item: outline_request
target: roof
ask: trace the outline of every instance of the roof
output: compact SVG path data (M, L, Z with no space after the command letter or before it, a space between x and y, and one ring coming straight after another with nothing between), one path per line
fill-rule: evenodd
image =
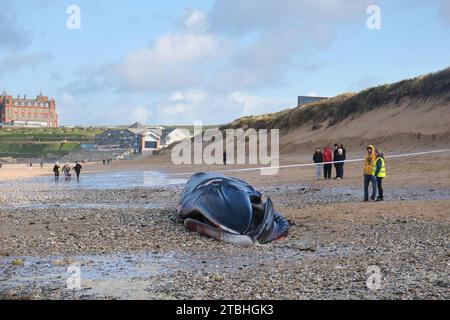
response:
M130 129L146 129L146 126L138 122L135 123L128 128Z
M131 127L127 129L129 131L135 134L142 134L146 132L147 130L148 132L148 129L144 127L145 128L131 128Z
M156 136L160 136L162 135L162 131L158 129L148 128L128 128L130 129L126 129L134 134L143 134L152 133Z

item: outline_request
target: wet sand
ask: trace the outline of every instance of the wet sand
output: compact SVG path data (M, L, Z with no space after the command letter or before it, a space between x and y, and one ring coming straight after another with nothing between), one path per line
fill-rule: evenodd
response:
M114 172L82 177L81 185L75 182L54 184L50 177L0 182L0 298L13 299L218 299L443 299L449 298L450 160L447 154L391 160L388 164L388 178L385 182L386 203L362 203L362 176L360 163L346 165L346 179L339 181L314 181L312 168L283 169L275 176L260 176L258 172L240 172L232 175L248 180L274 201L274 206L292 223L288 238L269 244L243 248L208 239L187 231L175 220L177 203L183 187L181 179L188 176L170 176L171 172L191 172L225 169L221 167L166 166L166 157L146 159L132 163L117 163L110 168ZM79 266L81 273L81 290L67 290L68 266ZM367 287L368 266L378 266L381 272L381 290L372 290ZM310 162L306 159L291 155L284 158L284 163ZM128 174L132 166L134 171L154 169L154 174ZM91 171L99 171L95 165ZM441 169L436 171L436 162Z

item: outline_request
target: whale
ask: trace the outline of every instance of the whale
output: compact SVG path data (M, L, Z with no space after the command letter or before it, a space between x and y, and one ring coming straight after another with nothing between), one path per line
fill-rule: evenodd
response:
M190 178L185 187L181 196L178 207L177 221L183 224L189 230L210 238L238 245L246 245L265 244L287 236L289 228L289 222L276 210L270 197L263 198L262 193L243 180L214 173L197 173Z

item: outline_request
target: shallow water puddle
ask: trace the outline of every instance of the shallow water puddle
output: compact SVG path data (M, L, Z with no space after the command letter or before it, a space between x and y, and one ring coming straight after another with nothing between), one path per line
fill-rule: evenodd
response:
M245 272L250 269L261 268L276 268L281 261L287 261L291 264L308 257L331 257L355 255L359 255L362 251L352 248L317 248L302 240L301 243L287 243L279 245L266 245L246 248L236 247L226 245L222 249L179 252L151 253L139 253L127 255L92 255L76 256L67 260L63 257L8 257L0 258L0 294L6 294L11 290L15 290L22 296L33 295L37 292L46 293L53 292L67 298L116 298L125 299L172 298L164 295L164 290L155 289L155 285L159 285L166 280L170 282L171 274L178 271L185 271L203 275L207 278L212 275L222 275ZM79 286L74 291L70 288L76 276L80 279ZM13 261L20 261L24 263L14 265ZM157 277L158 283L154 282Z
M0 293L4 293L11 289L19 289L22 295L33 289L38 288L45 290L67 290L66 293L74 293L87 294L95 296L109 296L118 283L127 284L122 289L127 290L136 286L128 284L145 280L153 276L171 272L175 269L173 254L169 253L164 255L147 253L131 256L127 255L107 255L77 256L68 260L63 257L48 257L44 258L34 257L9 257L0 259ZM78 276L80 287L76 287L74 291L70 290L76 283ZM23 261L23 265L14 265L13 261Z
M4 205L0 205L0 209L22 209L37 210L60 209L163 209L167 208L167 205L155 203L64 203L60 204L46 203L35 203L32 202L28 203L12 204Z
M57 183L52 176L43 176L20 180L21 181L6 182L2 183L2 187L15 187L19 186L35 188L42 190L52 190L56 188L67 189L86 189L97 190L145 188L165 187L185 184L188 180L177 178L172 178L168 175L158 171L130 171L126 172L114 172L86 173L81 175L80 182L77 182L76 177L72 176L70 180L66 180L62 175Z

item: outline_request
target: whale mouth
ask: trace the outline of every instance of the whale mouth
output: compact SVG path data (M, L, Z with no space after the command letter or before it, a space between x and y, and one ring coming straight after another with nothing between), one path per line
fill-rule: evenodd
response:
M273 208L273 204L270 198L263 202L261 194L245 182L241 180L208 173L201 173L193 176L189 181L183 193L178 211L178 221L182 222L188 230L223 241L240 244L267 243L287 235L289 226L286 220Z

